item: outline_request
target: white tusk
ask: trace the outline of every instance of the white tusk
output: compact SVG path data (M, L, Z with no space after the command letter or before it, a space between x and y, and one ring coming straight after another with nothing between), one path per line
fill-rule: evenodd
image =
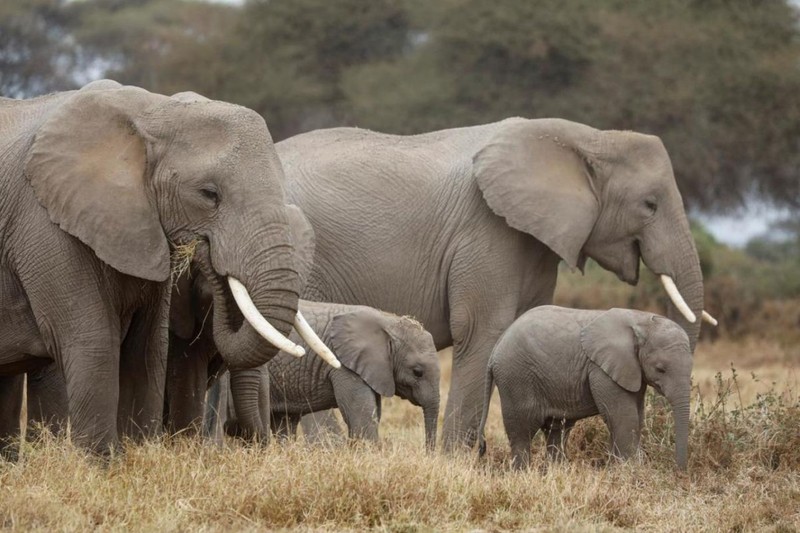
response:
M703 309L701 317L704 321L712 325L712 326L716 326L718 325L718 321L714 317L704 310Z
M301 337L316 354L334 368L340 368L341 364L334 354L317 335L303 316L299 310L295 318L294 326L298 333Z
M279 349L297 357L301 357L305 354L305 350L300 346L292 342L282 334L263 317L256 307L249 295L245 287L239 281L232 277L228 277L228 282L234 298L239 308L250 325L265 339Z
M690 323L694 323L697 320L695 315L686 303L680 293L674 281L671 277L661 274L660 279L664 287L672 302L681 313Z

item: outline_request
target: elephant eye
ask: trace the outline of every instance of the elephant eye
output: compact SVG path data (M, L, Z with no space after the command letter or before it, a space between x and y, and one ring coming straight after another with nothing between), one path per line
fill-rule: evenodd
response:
M656 367L656 371L659 373L666 373L666 369L663 364L657 364Z
M207 187L200 190L200 193L207 199L212 202L216 208L220 202L220 197L218 192L215 188Z
M657 210L657 203L653 200L649 199L645 201L645 205L650 214L654 214Z
M416 367L412 369L412 371L415 377L420 378L422 377L424 373L422 368L418 367Z

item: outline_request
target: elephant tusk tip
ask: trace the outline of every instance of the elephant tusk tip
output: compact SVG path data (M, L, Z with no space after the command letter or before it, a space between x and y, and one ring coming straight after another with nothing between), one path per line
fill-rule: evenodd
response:
M702 319L706 322L713 326L718 326L718 321L714 317L704 310L702 312Z
M296 346L294 349L290 350L286 350L289 354L297 358L300 358L306 355L306 353L305 349L300 346Z

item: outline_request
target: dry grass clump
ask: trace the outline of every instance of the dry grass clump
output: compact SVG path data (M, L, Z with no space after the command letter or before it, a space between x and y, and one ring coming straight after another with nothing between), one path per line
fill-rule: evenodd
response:
M191 263L196 251L197 246L200 242L199 238L185 243L171 243L171 277L173 282L190 269Z
M725 370L708 393L695 388L688 473L675 472L671 413L660 397L649 396L642 459L621 464L606 456L608 432L598 418L578 423L570 440L570 463L547 465L541 438L535 443L532 469L519 473L509 470L510 456L495 398L487 434L489 451L485 460L478 460L473 452L449 455L424 453L421 411L394 397L385 403L381 445L307 446L301 441L282 446L275 442L264 448L248 447L229 440L223 448L179 437L130 446L104 468L65 441L46 436L24 447L19 464L0 463L0 525L21 530L252 531L269 529L423 531L506 530L607 531L625 529L657 531L796 531L800 526L800 404L793 388L768 391L740 401L737 389L744 377ZM449 373L449 361L443 361L444 375Z

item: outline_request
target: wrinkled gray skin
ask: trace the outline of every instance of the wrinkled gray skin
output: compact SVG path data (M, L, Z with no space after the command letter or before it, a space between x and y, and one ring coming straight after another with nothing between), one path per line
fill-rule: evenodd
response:
M277 352L243 320L225 284L225 276L235 276L247 289L257 308L279 331L287 334L294 320L301 283L292 246L282 183L284 174L263 119L251 110L185 93L171 98L104 80L74 91L21 101L0 98L0 292L0 439L18 436L22 373L39 371L54 360L57 379L31 379L32 405L52 408L70 417L75 441L102 454L118 443L118 432L156 434L162 425L170 293L170 244L199 239L195 260L214 285L214 341L231 368L258 367ZM55 381L56 387L60 402L48 396L47 390Z
M671 320L651 313L622 309L603 311L569 309L555 306L543 306L524 313L501 337L490 358L485 383L484 410L479 429L480 453L485 453L484 429L494 383L498 386L505 429L511 445L514 466L520 468L529 465L531 440L540 429L546 434L548 456L552 459L566 458L565 447L570 430L577 420L599 414L604 418L611 435L611 454L621 458L629 458L637 452L644 419L644 398L648 384L666 398L672 407L675 422L676 458L679 468L686 469L692 361L692 352L686 332Z
M439 404L439 360L430 334L417 321L361 306L300 301L300 310L314 330L341 360L342 368L334 369L318 358L308 357L296 358L282 351L264 367L269 372L261 377L261 419L280 437L294 436L301 416L338 407L348 428L349 438L377 441L381 409L381 396L390 397L396 395L423 409L426 448L435 449ZM234 398L234 410L209 402L206 419L215 427L214 413L231 413L223 425L230 435L249 435L249 423L243 428L240 423L239 408ZM221 391L211 390L209 397L226 398L224 380L220 380ZM294 333L290 340L303 343Z
M195 264L191 269L179 277L174 285L170 310L170 337L164 412L165 425L169 432L190 435L198 433L202 423L206 389L227 367L219 353L212 334L214 330L213 293L212 287ZM229 379L232 384L232 400L239 414L239 436L267 440L269 433L269 418L261 402L269 400L261 393L267 375L264 366L251 368L231 368ZM288 205L287 212L300 282L304 284L314 256L314 233L308 221L296 206ZM307 351L307 357L318 359L313 352ZM265 361L272 358L268 354L264 354Z
M276 144L287 176L287 196L307 214L316 234L316 257L304 297L311 300L360 304L419 319L431 333L438 349L453 345L453 372L443 431L444 448L474 443L483 400L481 385L489 355L500 334L525 310L552 302L559 260L580 268L588 256L629 284L637 283L640 258L654 272L671 276L691 309L698 314L703 307L703 283L697 253L667 153L659 138L630 132L603 131L559 119L530 120L515 118L496 123L413 136L396 136L349 128L314 131ZM694 345L700 327L676 316Z

